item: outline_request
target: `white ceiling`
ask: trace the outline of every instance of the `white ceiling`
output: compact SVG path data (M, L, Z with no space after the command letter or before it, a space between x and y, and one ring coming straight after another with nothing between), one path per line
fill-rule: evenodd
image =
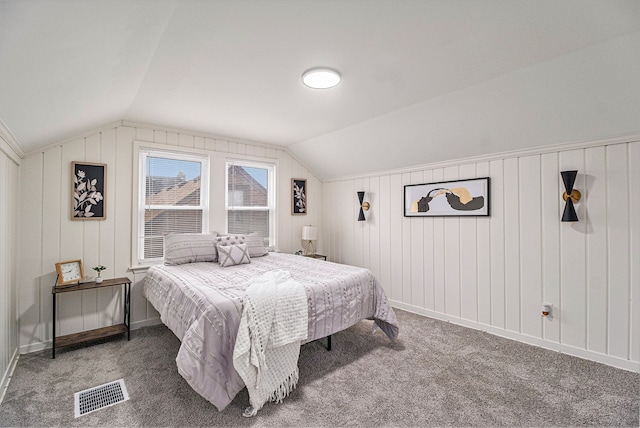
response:
M394 0L240 0L228 1L122 0L0 0L0 118L26 152L117 120L155 124L237 139L284 145L324 178L459 157L467 152L437 142L421 151L414 147L427 132L413 122L407 129L405 112L430 102L428 111L438 111L436 101L451 102L453 95L509 74L562 58L585 49L640 32L640 1L590 0ZM314 66L327 66L340 71L344 80L334 89L315 91L303 86L300 79L302 72ZM468 153L505 149L499 144L487 144ZM381 126L398 130L376 141Z

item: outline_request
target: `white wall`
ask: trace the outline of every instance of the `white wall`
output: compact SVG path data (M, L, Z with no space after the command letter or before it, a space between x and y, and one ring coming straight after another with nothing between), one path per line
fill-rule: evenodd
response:
M0 402L18 355L18 322L16 310L17 304L17 281L16 277L17 267L17 248L18 236L16 227L18 216L18 211L19 157L11 148L0 131Z
M640 152L640 136L632 139L569 145L541 150L479 158L324 182L324 248L331 260L370 268L381 281L394 306L518 340L632 370L640 371ZM403 218L403 185L480 177L491 176L491 217ZM561 223L563 185L559 172L568 169L579 170L576 186L584 196L576 206L580 223ZM359 189L367 191L365 198L372 204L366 222L356 222L359 207L356 193ZM542 302L553 303L553 319L543 319L540 308Z
M51 288L55 281L55 262L81 258L90 276L93 272L89 268L99 263L109 267L103 274L106 278L128 276L134 281L132 295L132 328L158 322L158 314L142 296L143 271L128 271L132 264L131 247L134 214L133 191L138 182L133 176L133 166L137 159L134 149L134 141L149 142L186 149L192 148L213 153L248 156L277 161L277 194L279 210L277 230L278 250L290 252L303 248L300 237L303 224L321 224L322 187L317 178L282 148L220 139L188 132L128 123L118 123L48 147L25 157L21 170L21 235L19 281L21 285L19 303L21 353L50 346L52 330ZM119 323L122 319L120 291L105 289L59 295L57 334L62 335ZM107 164L107 219L98 221L70 221L69 216L72 161L98 162ZM290 181L292 177L307 178L310 215L292 217L290 213ZM214 213L224 202L224 179L212 181ZM215 219L211 223L212 230L219 230L225 219Z

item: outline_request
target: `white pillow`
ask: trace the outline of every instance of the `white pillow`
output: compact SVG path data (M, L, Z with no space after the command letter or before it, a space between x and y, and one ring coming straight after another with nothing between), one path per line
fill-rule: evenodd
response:
M216 261L217 252L216 249L216 235L212 234L190 233L182 234L171 234L164 237L164 259L165 265L179 265L187 263L204 262L212 262Z
M258 257L262 256L267 255L267 250L264 245L264 238L260 232L255 232L245 236L245 242L248 246L249 252L250 257Z
M219 245L217 246L218 256L218 262L221 267L225 267L243 264L247 264L251 262L247 246L247 244L235 244L227 246Z

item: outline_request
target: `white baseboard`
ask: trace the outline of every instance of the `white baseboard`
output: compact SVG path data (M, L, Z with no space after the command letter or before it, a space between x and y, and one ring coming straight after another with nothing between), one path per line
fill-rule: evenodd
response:
M405 311L448 322L458 325L489 333L501 337L573 356L626 370L640 373L640 362L631 361L583 349L578 348L555 342L553 342L488 325L475 322L406 304L401 302L390 300L391 306Z
M3 375L0 384L0 406L2 403L4 398L12 376L18 361L20 355L17 348L16 348L10 361L8 366Z
M135 330L144 327L152 326L160 324L162 324L162 322L159 317L157 318L149 319L132 323L131 326L131 330Z

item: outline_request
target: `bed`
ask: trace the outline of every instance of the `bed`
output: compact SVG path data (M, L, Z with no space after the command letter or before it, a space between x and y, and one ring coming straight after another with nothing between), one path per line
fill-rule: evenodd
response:
M149 268L144 281L144 295L160 314L161 320L182 342L176 359L178 370L194 390L222 411L245 385L233 366L234 345L242 313L242 300L248 281L268 271L279 270L288 271L293 279L303 285L308 302L308 335L305 343L332 335L353 325L364 319L371 319L392 341L398 336L398 327L395 315L379 282L369 270L295 255L280 253L269 253L262 257L251 258L250 263L222 268L218 263L206 262L187 263L175 266L159 265Z

